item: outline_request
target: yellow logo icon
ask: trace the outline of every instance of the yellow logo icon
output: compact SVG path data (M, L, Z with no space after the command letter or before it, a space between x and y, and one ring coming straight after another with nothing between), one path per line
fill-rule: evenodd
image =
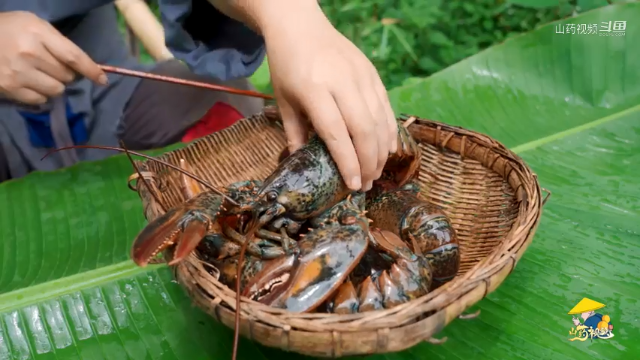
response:
M579 317L572 316L573 326L569 332L572 337L568 341L585 341L588 339L609 339L614 337L613 330L613 326L609 315L603 315L594 311L604 308L606 305L584 297L576 306L568 312L568 315L574 315L579 314Z

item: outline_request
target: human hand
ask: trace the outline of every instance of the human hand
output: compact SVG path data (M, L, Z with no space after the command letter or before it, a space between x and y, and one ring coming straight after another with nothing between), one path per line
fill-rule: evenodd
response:
M580 325L580 322L578 318L572 317L572 319L574 326L576 326Z
M30 12L15 11L13 12L0 12L0 70L0 93L11 99L32 105L45 103L48 97L52 97L60 94L64 91L64 85L74 80L76 72L102 85L107 85L107 78L103 71L82 50L61 34L50 24Z
M306 143L310 124L325 142L347 185L354 190L369 190L374 180L379 178L390 152L395 152L397 148L397 124L383 84L374 66L359 49L333 27L323 13L315 0L272 0L258 12L262 16L256 16L259 28L266 40L267 53L275 93L291 153Z

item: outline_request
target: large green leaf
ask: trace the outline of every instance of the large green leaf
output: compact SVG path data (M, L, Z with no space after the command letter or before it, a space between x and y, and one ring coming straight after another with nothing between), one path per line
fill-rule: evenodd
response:
M640 84L640 28L634 24L640 17L640 3L605 7L565 21L576 24L599 24L603 21L628 21L625 37L556 34L554 23L496 46L428 78L390 92L396 111L415 114L486 132L521 154L539 176L541 184L554 192L532 245L504 284L471 310L482 309L479 319L455 321L440 334L450 340L441 346L423 344L401 353L374 356L370 359L449 358L502 359L565 359L588 358L631 359L640 357L640 346L632 341L640 337L637 306L640 295L636 265L640 257L638 242L640 203ZM195 308L164 266L139 270L128 261L129 243L144 224L139 198L125 186L131 170L125 157L120 156L51 173L35 173L20 180L0 185L0 358L159 359L229 358L233 333ZM615 327L613 339L582 342L568 342L571 317L567 313L583 296L604 303ZM239 358L303 358L242 340Z

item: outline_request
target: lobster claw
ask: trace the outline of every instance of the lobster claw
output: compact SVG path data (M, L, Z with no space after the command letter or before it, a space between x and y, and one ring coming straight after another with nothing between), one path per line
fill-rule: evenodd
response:
M309 232L299 243L299 254L294 258L277 259L281 266L268 266L256 276L253 283L245 288L244 295L264 304L294 312L308 312L312 311L322 304L340 287L363 256L368 246L367 228L357 223L345 225L335 223ZM281 281L277 287L273 287L274 279L282 280L285 273L291 274L286 276L286 283ZM263 294L267 289L268 295Z
M171 209L161 216L150 222L137 236L132 247L131 254L132 259L138 266L143 267L149 264L158 254L171 246L176 245L172 258L168 264L173 266L182 260L195 249L203 238L209 233L221 233L221 228L217 221L218 211L222 207L223 199L220 195L210 192L203 192L190 199L178 207Z

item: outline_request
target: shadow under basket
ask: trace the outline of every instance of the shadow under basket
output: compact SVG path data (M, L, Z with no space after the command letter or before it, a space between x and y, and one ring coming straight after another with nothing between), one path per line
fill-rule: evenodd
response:
M421 147L422 155L419 178L424 198L441 207L450 218L459 238L461 257L460 270L454 279L423 297L390 309L349 315L292 313L266 306L245 298L241 300L241 335L267 346L318 357L334 357L402 351L423 341L440 342L432 337L457 317L472 318L463 312L498 287L511 272L531 241L538 225L544 200L536 176L518 156L488 136L458 127L415 117L402 116L401 120ZM224 186L240 180L264 179L276 168L281 151L286 147L286 137L276 108L266 107L263 112L240 121L230 127L194 142L184 148L163 154L158 158L178 165L181 158L187 161L195 174L217 186ZM184 261L173 267L176 279L200 308L230 328L234 328L235 292L218 281L194 252ZM135 188L142 200L146 219L150 221L165 213L148 189L152 190L167 209L185 201L180 190L180 173L165 166L151 161L135 161L150 188L138 181Z

